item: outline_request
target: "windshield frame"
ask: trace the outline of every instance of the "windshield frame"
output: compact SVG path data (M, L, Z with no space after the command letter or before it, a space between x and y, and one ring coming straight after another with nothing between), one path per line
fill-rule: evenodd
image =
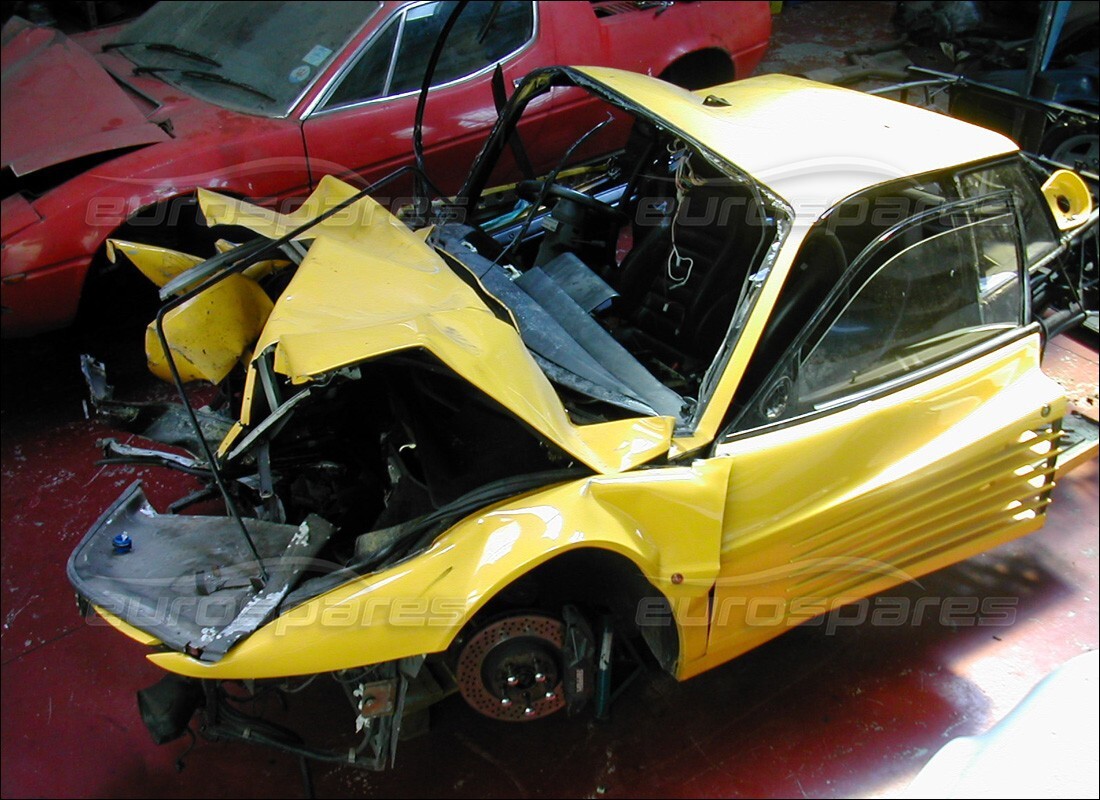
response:
M680 138L720 173L753 187L762 205L773 211L775 228L768 243L756 257L751 284L744 287L719 346L701 379L695 403L675 418L671 453L677 458L714 442L743 371L730 368L736 353L744 348L751 352L757 345L759 337L746 339L745 334L755 314L771 315L772 306L764 308L761 301L769 284L776 280L776 266L786 254L796 222L796 211L787 201L745 170L719 155L699 137L671 123L655 110L637 102L584 73L583 67L551 66L529 71L498 115L497 121L476 157L465 181L452 202L450 212L476 220L476 208L489 183L494 167L506 148L508 140L532 100L556 87L576 87L628 113Z

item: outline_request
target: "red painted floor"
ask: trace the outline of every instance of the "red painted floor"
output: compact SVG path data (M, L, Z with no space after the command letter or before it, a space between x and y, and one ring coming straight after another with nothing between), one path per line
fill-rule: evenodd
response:
M533 725L493 724L453 697L434 708L431 733L401 745L396 770L378 775L340 766L316 766L313 773L318 796L579 797L881 796L895 794L951 737L982 732L1006 714L1048 670L1099 644L1097 462L1093 459L1060 483L1045 530L892 592L863 608L850 608L816 626L803 626L721 668L681 685L654 670L629 687L606 723L554 717ZM3 345L0 612L1 794L5 797L302 797L298 764L290 757L247 745L199 743L176 771L186 741L156 747L139 721L133 692L159 679L160 672L143 659L143 648L104 627L87 625L77 614L63 566L72 546L124 487L140 476L158 508L185 490L187 479L151 470L95 467L95 441L116 432L83 417L76 354L87 349L110 363L120 395L170 396L142 374L141 357L123 340L71 334ZM319 738L352 737L351 713L332 683L319 681L293 700L292 719ZM798 5L777 21L777 39L797 44L798 24L844 28L844 11L851 5L886 37L890 3ZM1096 352L1061 341L1047 356L1068 360L1095 400ZM1003 625L976 625L974 615L956 612L968 602L1001 613ZM920 598L933 598L893 626L873 617L876 608L913 608Z

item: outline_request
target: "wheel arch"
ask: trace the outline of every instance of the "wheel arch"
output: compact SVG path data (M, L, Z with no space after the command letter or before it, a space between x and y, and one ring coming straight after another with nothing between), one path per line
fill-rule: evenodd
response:
M625 632L640 634L663 669L674 675L680 656L681 646L678 627L674 618L670 598L648 579L639 563L619 551L597 546L582 546L558 552L498 589L458 632L455 641L478 626L480 620L508 610L534 607L558 616L565 605L577 605L589 613L610 612Z
M353 578L284 612L241 642L217 663L203 662L180 653L158 653L149 657L168 671L201 678L261 678L313 674L448 650L464 627L492 601L507 602L507 592L544 565L553 574L569 567L590 576L606 594L608 575L621 576L636 587L626 597L652 597L654 618L667 618L679 643L674 649L666 638L658 638L658 658L679 675L687 663L704 655L709 627L709 597L718 573L730 459L711 458L684 465L581 478L520 496L461 520L424 551L379 572ZM661 603L668 603L672 613L661 615ZM654 629L649 636L672 637ZM636 583L639 574L651 587Z
M92 255L82 281L76 319L93 325L101 318L128 317L127 310L131 305L137 306L139 315L142 309L151 310L159 304L155 288L125 263L125 259L112 261L108 254L107 240L119 239L160 246L194 255L213 255L215 241L221 237L199 220L201 215L198 204L197 187L177 190L151 200L133 211L94 243ZM245 198L242 193L219 189L219 193L238 199Z
M661 71L658 77L683 88L694 90L730 82L737 78L735 62L727 51L717 46L693 50L679 56Z

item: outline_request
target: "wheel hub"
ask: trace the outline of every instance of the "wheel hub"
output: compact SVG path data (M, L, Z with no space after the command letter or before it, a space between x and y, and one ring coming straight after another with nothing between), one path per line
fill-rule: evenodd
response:
M527 721L541 718L561 709L565 704L561 678L562 648L564 640L564 623L551 617L537 614L523 614L498 620L481 629L463 646L458 659L456 674L459 689L465 700L479 712L492 718L509 721Z
M1100 146L1094 132L1083 133L1071 136L1058 145L1051 154L1052 160L1076 167L1079 163L1087 169L1095 171L1100 163Z

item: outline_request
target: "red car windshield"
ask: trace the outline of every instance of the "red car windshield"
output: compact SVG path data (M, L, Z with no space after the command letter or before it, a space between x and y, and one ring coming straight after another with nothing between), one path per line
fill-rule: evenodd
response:
M117 49L137 65L137 70L153 74L201 98L220 105L269 116L283 116L352 37L380 9L380 2L160 2L126 29L116 42L104 48Z

